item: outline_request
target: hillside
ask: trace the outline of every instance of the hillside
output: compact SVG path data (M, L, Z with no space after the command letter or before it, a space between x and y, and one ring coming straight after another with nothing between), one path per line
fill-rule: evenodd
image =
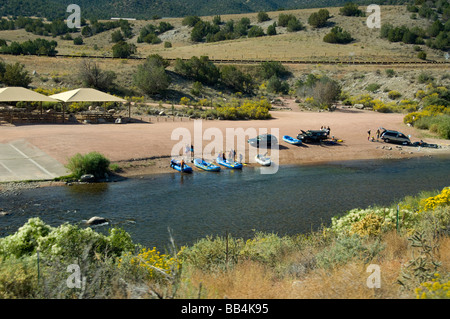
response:
M281 9L294 9L319 7L340 6L347 2L346 0L233 0L226 1L206 0L161 0L157 1L153 0L80 0L76 2L81 8L83 16L88 19L95 17L101 19L107 19L115 17L145 19L149 19L155 16L166 17L180 17L188 15L197 15L206 16L210 15L244 13L263 11L273 11ZM74 1L46 0L30 0L14 1L8 0L0 4L0 15L5 16L11 15L20 16L37 16L49 18L67 18L66 7ZM390 5L396 1L389 1Z

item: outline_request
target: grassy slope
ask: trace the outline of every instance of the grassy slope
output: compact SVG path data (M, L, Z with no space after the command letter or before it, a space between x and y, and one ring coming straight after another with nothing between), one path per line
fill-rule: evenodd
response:
M288 34L285 27L277 27L278 35L255 38L244 38L236 40L213 43L192 43L189 39L190 28L181 26L182 18L171 18L154 21L133 21L135 35L129 42L136 43L138 48L138 56L144 57L153 53L158 53L165 57L174 57L189 58L194 55L206 55L216 58L230 58L239 59L243 58L278 59L297 59L319 57L333 58L337 57L346 59L352 56L354 60L406 59L415 59L416 53L413 49L413 45L404 45L400 43L390 43L379 38L379 29L369 29L366 25L366 17L346 17L338 14L340 8L328 8L332 16L328 27L320 29L312 29L307 23L308 16L318 9L306 9L281 12L268 12L272 20L259 24L266 30L267 26L278 20L278 14L283 13L291 13L300 18L303 24L307 26L306 30ZM111 30L91 37L84 39L85 45L75 46L72 41L65 41L57 38L59 54L66 54L111 55L111 33L115 30ZM157 23L161 21L168 21L176 28L160 36L162 40L172 42L173 48L165 49L163 43L156 45L142 43L137 44L137 37L141 28L150 23ZM382 23L390 23L394 25L420 26L425 28L431 23L425 19L411 20L405 6L383 6L381 12ZM329 44L322 41L323 37L335 24L349 31L356 40L352 44L342 45ZM29 38L33 39L39 37L21 30L0 31L0 38L10 41L23 41ZM222 21L227 21L232 19L236 21L243 17L250 17L252 24L257 24L255 13L250 14L222 15ZM426 48L429 59L442 59L442 55ZM203 17L204 20L211 20L213 17ZM94 44L98 46L98 50L94 50Z
M248 38L212 43L192 43L189 39L190 28L181 25L182 18L173 18L154 21L132 21L134 37L128 41L136 44L138 48L138 56L144 57L156 53L169 58L189 58L193 56L207 55L212 58L261 59L312 59L366 60L417 60L413 46L399 43L390 43L386 40L379 39L379 29L369 29L365 24L366 18L340 16L338 12L339 8L328 8L332 16L329 27L316 30L311 28L306 22L310 14L318 9L309 9L286 11L299 17L307 29L290 34L282 27L277 28L278 35L255 38ZM392 79L387 79L383 71L377 75L375 71L393 67L376 65L371 66L345 65L288 65L295 77L314 71L323 71L336 78L343 81L344 88L353 94L368 93L363 91L367 84L379 82L390 89L395 89L403 93L405 98L412 98L419 87L414 82L420 72L424 71L423 67L394 66L399 75ZM81 60L77 58L57 58L55 64L55 58L27 56L1 56L7 62L18 61L26 65L28 70L37 72L33 79L32 86L48 88L63 87L79 87L77 72ZM73 45L73 41L62 40L57 37L58 45L57 49L60 54L89 55L111 55L111 33L115 30L112 30L84 39L85 44L80 46ZM166 49L163 44L153 45L136 42L140 29L151 22L157 24L161 21L168 21L176 28L159 36L164 41L172 41L173 48ZM116 82L125 87L132 87L132 78L137 65L143 62L135 60L118 60L98 59L101 69L116 71L118 77ZM394 25L420 26L426 28L430 22L424 19L411 20L405 6L383 6L381 12L382 23L390 23ZM333 25L339 25L350 32L357 41L347 45L328 44L322 41L323 35L327 33ZM22 41L41 37L21 30L0 31L0 37L9 41ZM257 23L256 14L222 15L222 21L237 20L243 17L250 17L252 24ZM176 79L171 89L188 93L190 83ZM426 71L435 73L435 77L440 78L447 70L441 67L426 66ZM430 59L443 60L441 53L422 46ZM268 12L272 20L260 24L265 28L278 19L279 12ZM254 66L242 66L248 71L253 72ZM205 21L213 17L203 17ZM94 45L99 49L94 51ZM355 74L366 76L353 76Z

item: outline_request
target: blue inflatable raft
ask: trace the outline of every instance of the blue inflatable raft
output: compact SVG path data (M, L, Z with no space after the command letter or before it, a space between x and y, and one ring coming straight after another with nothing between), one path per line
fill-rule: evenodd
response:
M194 165L198 168L208 171L216 172L220 171L220 167L211 163L207 162L202 159L198 158L194 159Z
M284 141L293 145L301 145L302 143L302 141L300 140L287 135L284 135L283 138Z
M180 172L188 173L192 173L192 168L185 163L184 164L182 169L181 166L181 162L177 160L173 160L172 158L170 165L170 167L171 167L176 170Z
M216 160L218 164L219 164L225 167L232 169L242 169L243 165L241 163L235 162L230 162L227 160L222 160L224 159L220 156L218 156Z

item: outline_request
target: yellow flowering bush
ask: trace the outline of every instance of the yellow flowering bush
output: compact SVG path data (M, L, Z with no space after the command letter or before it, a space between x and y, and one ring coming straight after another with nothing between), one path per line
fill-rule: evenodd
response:
M432 197L426 198L420 201L420 212L427 211L435 210L437 207L449 205L450 203L450 187L445 187L440 194L437 195Z
M309 104L313 104L314 102L314 97L307 97L305 100L305 102Z
M419 287L415 289L416 297L418 299L450 299L450 280L442 279L439 274L435 274L435 278L433 278L431 282L422 283Z
M365 106L363 107L369 108L373 108L374 106L374 101L373 97L369 94L364 94L350 98L351 102L352 105L357 104L361 104Z
M171 255L162 254L154 247L153 249L143 248L137 256L133 256L129 253L123 257L119 259L119 267L122 267L129 259L129 263L131 266L143 271L148 279L155 279L163 277L163 273L168 274L174 271L179 269L180 265L179 261L175 258L170 256Z
M400 97L401 97L401 93L397 91L393 90L392 90L388 92L388 97L391 99L396 99Z
M375 214L372 212L363 217L362 219L352 224L350 228L350 234L357 234L361 236L376 236L380 234L383 228L387 227L392 228L394 222L390 221L386 222L383 217Z
M180 104L183 105L189 105L190 103L190 99L186 97L182 97L180 100Z
M290 237L281 237L275 234L269 234L258 232L252 239L248 239L243 246L239 253L240 257L248 259L255 260L266 263L270 263L276 261L277 256L283 255L283 253L293 249L295 247L295 243L293 241Z
M386 231L394 229L396 228L397 210L394 208L369 208L365 209L352 209L343 216L331 218L330 230L338 235L345 236L356 234L363 236L370 235L378 235ZM399 214L400 227L404 230L409 230L413 228L419 216L418 213L408 210L404 210L402 209Z

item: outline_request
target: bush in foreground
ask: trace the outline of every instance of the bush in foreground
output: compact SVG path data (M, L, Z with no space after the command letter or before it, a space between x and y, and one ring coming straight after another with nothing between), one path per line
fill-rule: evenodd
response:
M82 176L86 174L92 174L96 178L104 178L108 172L110 161L105 157L101 154L97 152L90 152L90 153L83 155L79 153L70 158L68 163L66 166L72 173L74 178L78 179Z

